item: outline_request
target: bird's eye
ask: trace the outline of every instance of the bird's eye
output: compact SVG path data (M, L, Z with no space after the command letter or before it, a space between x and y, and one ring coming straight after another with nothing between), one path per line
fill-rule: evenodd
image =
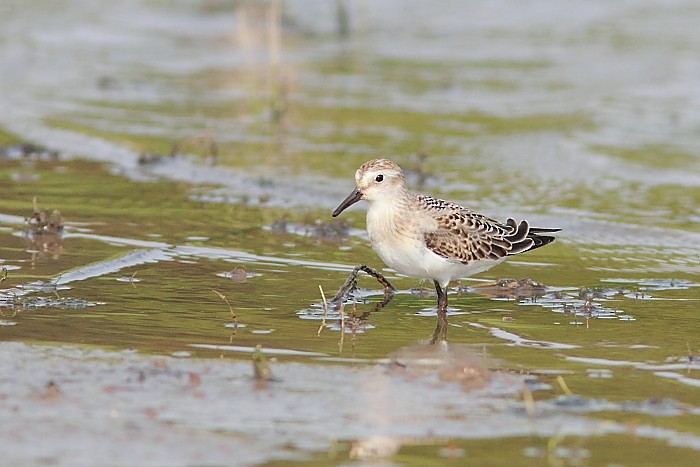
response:
M380 174L376 176L375 179L376 182L382 182L384 178L382 174Z

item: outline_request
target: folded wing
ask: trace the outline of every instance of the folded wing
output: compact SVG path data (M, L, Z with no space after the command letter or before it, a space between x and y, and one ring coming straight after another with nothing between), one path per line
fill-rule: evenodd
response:
M437 223L437 228L424 234L426 245L433 252L448 259L465 263L482 260L497 260L507 256L522 253L545 245L554 241L555 237L544 234L556 232L560 229L537 228L531 227L527 221L516 222L512 217L504 224L457 205L440 200L427 200L431 214Z

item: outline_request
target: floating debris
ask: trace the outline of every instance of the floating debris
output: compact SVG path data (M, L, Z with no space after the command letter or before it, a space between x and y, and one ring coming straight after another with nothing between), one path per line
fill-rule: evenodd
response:
M142 166L153 165L160 163L164 159L168 157L162 154L156 152L150 151L145 151L139 154L137 161L138 165Z
M71 287L57 285L56 281L50 280L52 281L35 281L30 283L18 285L18 289L22 290L22 295L29 293L51 293L55 294L57 291L64 290L69 290Z
M288 221L286 217L282 217L273 222L267 229L274 233L281 234L293 234L317 239L326 242L339 242L347 238L351 233L349 223L344 219L335 219L328 222L324 222L319 219L311 220L309 219L302 224L293 223Z
M471 292L475 292L481 295L492 298L509 299L532 298L536 298L544 296L546 292L546 288L543 284L536 282L529 278L517 279L504 278L492 283L482 284L466 287L466 289L461 289Z
M27 142L24 142L0 147L0 159L20 159L41 160L56 161L59 157L59 153L54 150L50 150L42 146Z
M121 282L132 283L136 283L141 282L141 280L135 277L131 276L129 277L119 277L115 279L116 281Z
M650 294L644 291L645 290L639 290L641 291L629 292L625 293L624 295L625 297L637 300L654 300L654 297Z
M576 289L547 290L544 295L521 301L518 305L529 306L539 306L550 309L554 312L575 318L580 317L585 318L586 322L575 321L571 324L589 324L588 320L592 318L603 319L621 319L622 310L607 307L603 303L615 300L616 296L624 296L628 291L622 289L605 287L590 289L584 287Z
M58 210L39 210L36 202L36 198L33 199L33 211L30 217L24 219L27 228L24 232L25 239L29 242L29 250L42 254L50 254L53 258L58 258L62 252L62 242L64 226L64 220L61 214Z
M347 317L343 320L337 320L325 326L326 329L352 335L365 333L365 332L376 328L377 327L367 322L364 318L354 317Z
M67 309L79 309L106 304L103 302L90 302L82 299L67 297L58 297L54 296L44 297L39 296L37 297L24 297L15 303L26 309L50 308Z
M586 373L589 378L596 379L609 379L613 378L613 374L611 370L607 369L586 369Z
M229 279L235 283L245 283L248 279L263 276L259 273L247 272L243 266L238 266L231 271L215 274L219 277Z
M25 222L29 228L27 234L33 237L39 235L52 235L60 237L63 232L64 226L64 220L60 212L54 209L50 212L47 210L39 210L37 206L37 201L35 197L33 200L33 212L29 218L25 218Z
M627 284L635 284L639 286L641 290L650 291L679 290L686 290L695 287L700 287L700 283L697 283L682 279L674 279L669 279L603 279L602 282L607 282Z
M18 296L25 293L19 289L15 288L10 289L6 289L0 290L0 307L13 308L16 306Z

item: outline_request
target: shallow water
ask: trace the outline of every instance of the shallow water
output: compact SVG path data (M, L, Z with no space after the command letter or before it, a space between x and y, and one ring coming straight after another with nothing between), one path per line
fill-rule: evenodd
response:
M700 451L699 411L700 189L698 56L700 10L690 1L632 4L541 2L522 4L445 2L440 9L418 2L348 2L351 32L340 36L334 3L285 1L278 31L264 19L275 11L252 3L128 1L99 6L76 0L62 7L9 0L0 5L7 26L0 33L0 129L0 250L0 266L8 272L0 287L0 339L40 346L3 343L3 398L3 437L35 428L28 406L51 380L62 390L40 458L69 465L78 451L60 449L76 412L93 414L113 403L137 407L122 419L124 432L112 432L101 417L74 436L77 444L84 436L97 448L83 452L85 463L100 463L99 445L121 453L120 463L263 463L278 459L329 462L376 455L398 463L417 464L463 456L482 463L626 464L614 451L629 444L647 463L674 458L683 466ZM352 173L361 162L379 155L389 155L407 168L410 185L499 217L513 216L564 229L553 245L513 259L488 272L452 285L447 353L440 368L407 376L386 363L392 352L430 339L435 325L435 298L429 285L382 270L399 291L383 308L381 287L372 278L360 276L356 304L324 313L320 288L331 298L357 263L382 268L364 233L363 209L351 208L333 225L328 212L352 189ZM181 395L163 386L125 390L133 400L102 399L102 370L124 385L133 366L149 368L163 355L185 358L166 362L188 388L187 373L215 372L213 385ZM476 365L497 370L482 393L441 378L445 367L464 360L463 344L497 359ZM40 209L59 209L66 223L62 236L26 234L34 196ZM258 343L272 359L271 370L282 382L255 391L249 358ZM530 278L544 286L510 293L474 287L503 277ZM140 450L124 451L130 425L148 434ZM28 151L12 144L27 139L57 152ZM13 461L38 462L27 450L15 449ZM182 443L182 426L202 445ZM154 413L148 410L165 394L172 398ZM239 418L223 421L228 406ZM162 435L170 448L150 442ZM346 392L366 385L359 397Z

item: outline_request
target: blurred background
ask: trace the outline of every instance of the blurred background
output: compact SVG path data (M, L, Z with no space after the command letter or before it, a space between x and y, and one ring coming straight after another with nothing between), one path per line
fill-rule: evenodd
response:
M252 191L270 203L285 206L315 203L331 208L340 191L328 177L349 179L358 164L376 156L390 156L405 164L417 163L434 177L423 177L430 187L473 204L492 203L494 208L546 205L619 218L698 226L698 146L700 85L700 33L695 26L700 12L694 2L589 2L572 6L569 2L443 1L433 6L420 1L304 0L272 1L125 1L110 5L88 1L26 2L7 0L1 7L5 25L1 34L0 123L5 130L73 157L107 161L129 174L140 162L153 162L152 155L196 155L144 171L162 177L222 185L216 194L234 199ZM295 193L260 189L239 174L285 179ZM194 175L188 166L214 163L236 172L200 170Z
M247 361L257 344L303 366L286 368L286 382L315 381L305 373L333 375L308 391L335 394L336 385L363 386L367 378L347 370L346 364L375 365L400 348L431 337L435 313L431 288L386 269L368 245L361 202L333 222L329 213L353 189L355 169L369 159L389 156L404 167L411 189L455 201L496 218L526 218L538 226L563 228L556 243L456 284L451 289L449 343L475 346L500 359L497 368L532 378L531 392L510 403L471 401L486 420L452 417L439 401L422 400L428 418L407 423L404 412L370 427L402 445L404 435L421 445L405 456L417 465L441 456L426 433L451 438L482 461L515 466L534 456L555 466L629 462L634 451L637 463L676 460L688 466L700 450L698 289L700 279L700 3L690 0L609 1L520 0L120 0L1 0L0 17L0 340L44 344L69 344L181 357L216 357ZM274 394L282 404L250 415L254 442L233 444L260 461L315 450L327 461L329 431L337 441L358 438L350 414L400 401L415 408L410 386L378 400L344 398L323 404L325 425L294 411L283 440L271 426L298 404L298 390L281 384ZM380 286L364 276L344 312L324 310L319 286L330 298L360 262L382 270L400 292L382 309ZM4 440L28 428L31 420L0 408ZM539 439L529 440L528 401L533 398L550 408L538 414ZM236 430L203 412L196 428L212 436ZM65 414L59 413L50 428L61 449ZM553 449L568 436L576 438L568 452ZM133 463L128 450L117 449L123 464ZM57 451L47 448L48 458L66 459ZM490 438L490 452L480 450L484 438ZM615 444L597 438L615 433ZM234 395L244 407L246 390ZM17 463L36 461L19 453ZM88 423L83 437L94 436ZM160 451L151 459L165 463Z

